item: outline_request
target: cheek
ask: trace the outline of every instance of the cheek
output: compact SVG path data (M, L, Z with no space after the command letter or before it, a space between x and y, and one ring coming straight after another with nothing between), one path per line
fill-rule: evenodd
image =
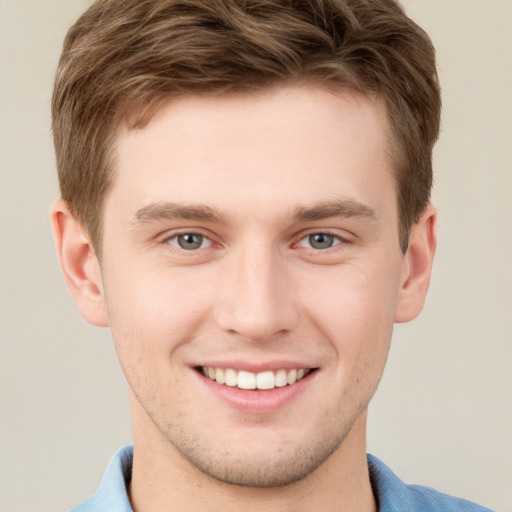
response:
M191 321L204 306L207 290L205 286L203 276L185 269L177 269L154 266L149 264L132 269L119 269L106 275L105 284L105 290L109 313L116 319L122 318L127 323L136 328L147 329L151 331L162 329L166 330L177 323L186 323Z
M363 319L370 315L377 321L388 319L393 317L396 305L400 280L400 268L396 265L383 265L379 262L368 264L361 262L355 262L323 269L319 272L305 273L300 280L302 289L314 309L318 311L331 311L334 321L337 317L341 322L344 318Z
M108 311L110 328L118 356L126 371L143 373L142 368L151 368L150 375L160 374L161 378L168 378L169 364L173 364L175 360L171 357L180 346L187 343L195 334L207 315L209 300L204 286L200 286L194 279L187 279L186 272L159 272L150 270L126 272L119 268L105 276L105 293Z
M393 327L400 276L399 270L388 265L384 268L380 265L351 264L346 266L334 267L325 272L321 280L317 276L303 279L304 289L309 291L305 294L306 308L309 312L312 321L330 341L337 354L339 364L344 365L344 361L350 361L355 368L369 365L382 366L386 358Z

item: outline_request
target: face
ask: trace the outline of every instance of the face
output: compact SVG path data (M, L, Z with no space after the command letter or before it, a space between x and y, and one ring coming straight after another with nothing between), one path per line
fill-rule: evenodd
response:
M105 204L101 276L103 297L116 349L130 388L135 438L144 438L172 458L184 457L193 467L220 480L243 485L262 486L283 485L305 477L338 451L353 430L363 428L365 410L383 372L405 270L404 257L399 247L396 192L387 143L386 115L381 103L345 92L335 94L319 89L284 88L255 95L176 99L161 109L146 128L122 132L116 143L117 173L114 187Z

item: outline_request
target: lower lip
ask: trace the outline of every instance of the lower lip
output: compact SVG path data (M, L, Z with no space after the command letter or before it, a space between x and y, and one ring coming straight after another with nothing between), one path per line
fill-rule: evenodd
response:
M216 382L206 377L194 370L201 382L214 394L233 408L243 412L255 414L267 414L275 412L281 409L294 400L307 389L316 377L318 370L310 373L300 380L293 384L269 390L243 390L236 387L230 387Z

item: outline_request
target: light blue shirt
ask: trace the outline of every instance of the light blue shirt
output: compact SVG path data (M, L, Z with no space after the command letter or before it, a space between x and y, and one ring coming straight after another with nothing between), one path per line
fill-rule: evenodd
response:
M482 507L474 503L447 495L426 487L414 485L406 485L386 466L374 456L368 454L368 464L373 491L379 507L379 512L493 512L489 509ZM131 478L131 473L133 450L131 446L126 446L117 451L110 462L98 489L91 497L70 512L133 512L127 493L127 487Z

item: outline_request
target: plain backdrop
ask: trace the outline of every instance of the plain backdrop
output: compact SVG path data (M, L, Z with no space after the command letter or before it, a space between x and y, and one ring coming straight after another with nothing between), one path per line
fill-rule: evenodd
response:
M435 153L436 182L433 198L439 209L439 245L430 294L422 317L410 324L397 327L386 373L370 409L369 450L384 460L407 482L424 484L477 501L501 512L512 512L512 0L403 0L408 13L429 32L436 46L444 95L444 111L441 138ZM107 331L88 326L79 316L59 273L49 227L48 206L58 195L50 127L49 107L53 77L65 31L89 4L87 0L0 0L0 394L0 512L65 511L83 499L96 488L110 455L120 446L130 442L129 414L124 382Z

